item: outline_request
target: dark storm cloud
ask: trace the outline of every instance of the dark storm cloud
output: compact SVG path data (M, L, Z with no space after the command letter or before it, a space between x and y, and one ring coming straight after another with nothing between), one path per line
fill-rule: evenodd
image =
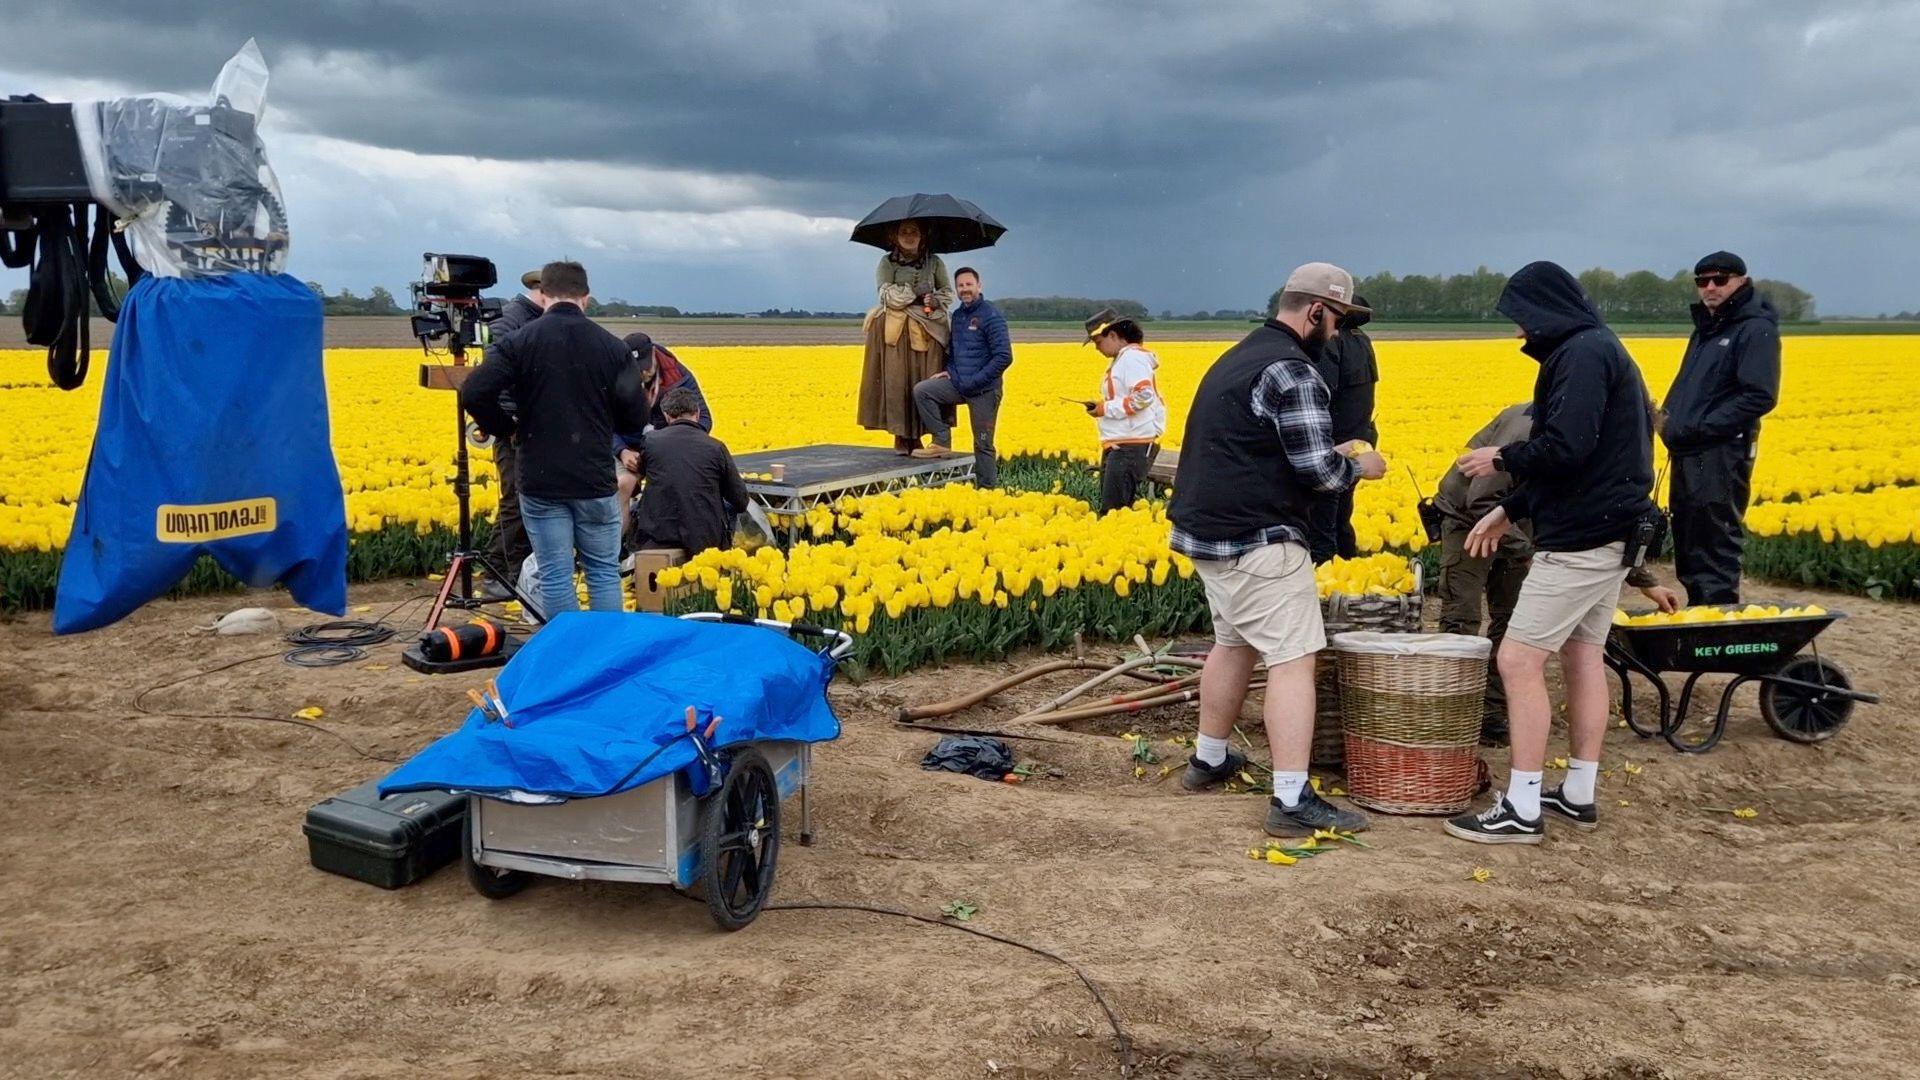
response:
M1254 305L1293 261L1330 256L1361 270L1432 271L1513 266L1535 256L1668 271L1717 246L1743 248L1756 265L1814 288L1828 311L1920 306L1899 283L1920 278L1911 187L1920 176L1920 121L1911 110L1910 58L1920 39L1914 6L1847 0L1825 3L1433 3L1393 0L1345 4L982 3L969 6L852 2L533 6L496 4L101 2L72 10L0 0L13 48L0 63L14 83L44 76L198 93L244 35L257 36L273 68L272 106L287 129L374 148L530 162L558 160L673 172L676 182L628 183L618 170L538 181L518 196L557 210L698 212L756 206L817 218L856 217L886 194L913 189L960 189L1016 227L995 268L1003 290L1138 295L1157 307ZM756 302L854 306L859 282L828 288L774 257L763 273L801 296L750 290ZM1821 280L1899 233L1895 282Z

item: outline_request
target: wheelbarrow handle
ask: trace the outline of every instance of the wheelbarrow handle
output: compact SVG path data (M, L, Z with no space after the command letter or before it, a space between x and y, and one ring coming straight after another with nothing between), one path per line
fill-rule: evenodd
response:
M755 625L794 634L825 638L832 642L824 654L837 663L852 651L854 641L852 636L843 631L832 629L801 621L784 622L771 619L755 618L741 614L729 613L695 612L680 617L692 621L716 621L739 625Z
M1762 681L1776 685L1788 686L1808 691L1821 692L1867 704L1880 704L1880 698L1877 694L1815 682L1772 675L1757 677Z

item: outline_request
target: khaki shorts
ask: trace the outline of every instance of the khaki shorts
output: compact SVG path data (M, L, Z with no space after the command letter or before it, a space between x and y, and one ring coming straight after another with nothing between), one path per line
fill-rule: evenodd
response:
M1315 583L1314 566L1306 546L1289 542L1263 545L1233 560L1194 559L1194 564L1202 582L1212 616L1216 643L1228 646L1246 646L1255 649L1269 667L1316 653L1326 647L1326 636Z
M1569 640L1598 645L1605 643L1628 569L1622 565L1625 543L1618 542L1606 546L1578 552L1537 552L1519 594L1505 636L1548 652L1556 652Z

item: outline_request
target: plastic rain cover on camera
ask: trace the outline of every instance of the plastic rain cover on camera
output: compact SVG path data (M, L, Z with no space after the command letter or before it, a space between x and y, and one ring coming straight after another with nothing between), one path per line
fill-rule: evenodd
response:
M431 744L380 782L380 794L430 789L575 798L615 794L685 770L695 795L706 791L706 772L684 722L687 708L693 706L701 732L715 716L720 718L709 746L718 749L760 741L819 742L838 738L840 726L825 695L834 661L779 632L759 626L685 620L650 614L566 611L557 615L507 662L496 683L508 713L506 723L490 721L478 708L469 710L463 727Z
M288 230L280 189L257 133L264 116L268 73L260 51L251 39L223 66L208 103L194 103L173 95L158 94L74 104L76 128L93 195L120 219L138 261L148 271L161 277L199 277L238 272L279 273L286 267Z
M112 344L95 439L60 570L53 623L56 633L79 632L112 623L175 585L204 553L248 586L286 585L296 602L335 615L345 611L347 536L341 480L332 453L321 347L322 303L304 284L289 275L232 274L202 279L143 277L128 293Z

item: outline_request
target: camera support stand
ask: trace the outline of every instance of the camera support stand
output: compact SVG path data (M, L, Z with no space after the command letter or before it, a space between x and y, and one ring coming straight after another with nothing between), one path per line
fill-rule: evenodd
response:
M457 391L473 368L463 365L421 364L420 379L422 387L456 391L456 469L453 483L458 507L458 546L450 553L449 564L422 630L423 634L437 629L447 608L470 610L483 608L490 602L474 597L475 570L499 584L527 615L542 623L546 620L491 556L473 545L470 497L471 484L465 413L457 401ZM429 674L453 673L504 664L519 646L509 638L497 654L450 661L429 661L417 646L403 652L403 662L412 668Z

